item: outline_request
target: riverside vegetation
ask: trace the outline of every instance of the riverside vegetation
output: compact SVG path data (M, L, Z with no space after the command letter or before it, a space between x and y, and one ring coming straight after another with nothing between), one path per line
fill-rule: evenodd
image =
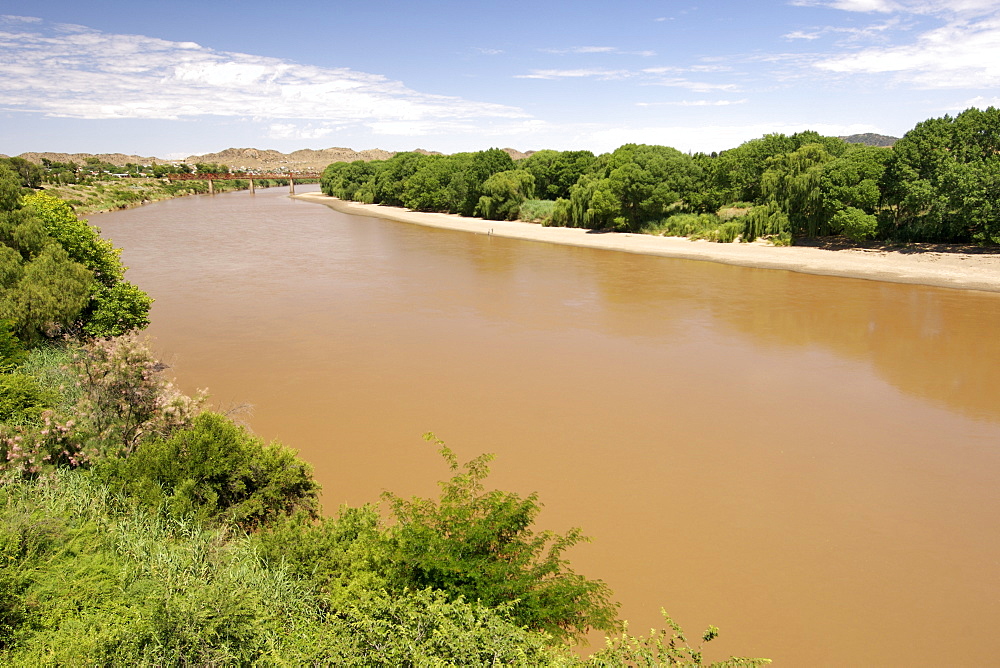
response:
M500 149L444 156L401 153L388 160L331 164L322 175L322 192L342 199L493 219L536 221L548 225L683 236L721 242L767 240L785 246L796 239L842 235L854 241L1000 243L1000 110L992 107L920 122L890 148L855 144L809 131L791 135L771 134L717 154L685 154L670 147L628 144L599 157L588 151L540 151L516 162Z
M171 181L164 178L171 174L230 173L228 165L213 163L166 165L141 165L133 163L117 166L92 157L83 164L72 162L59 162L43 158L40 166L20 157L0 158L0 164L6 164L17 176L24 187L42 189L64 201L82 214L131 208L143 204L187 195L208 193L208 183L202 180L187 180ZM216 180L212 190L219 192L250 189L250 182L246 179ZM287 179L254 179L255 186L260 188L288 185Z
M450 471L436 498L404 498L387 492L378 504L341 508L334 517L322 517L311 468L279 443L265 443L224 415L206 410L204 393L191 398L179 392L135 332L146 325L150 298L127 282L116 250L60 201L46 194L25 194L15 173L0 165L0 533L0 663L7 665L553 665L557 666L708 665L701 647L719 634L714 626L693 642L665 615L665 629L643 637L630 635L605 584L574 573L564 553L584 538L576 528L562 534L532 528L541 506L537 497L486 488L490 457L485 454L462 464L451 450L428 434ZM608 632L606 647L583 659L568 648L590 628ZM712 666L757 666L766 659L730 658Z

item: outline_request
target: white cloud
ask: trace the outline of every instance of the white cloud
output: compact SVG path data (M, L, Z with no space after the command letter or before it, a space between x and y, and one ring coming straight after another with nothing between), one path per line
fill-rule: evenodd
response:
M923 33L911 44L880 48L872 48L820 60L815 66L830 72L845 74L892 74L901 80L923 88L962 88L981 89L1000 86L1000 17L992 17L979 21L955 21L941 27Z
M905 13L923 15L949 15L980 16L992 13L997 10L997 0L793 0L792 5L799 6L820 6L845 11L867 13Z
M656 102L637 102L636 106L646 107L655 106L678 106L691 107L714 106L727 106L740 104L744 104L749 101L746 99L740 99L738 100L691 100Z
M276 58L216 51L191 42L176 42L136 35L110 34L80 26L7 20L0 20L0 53L4 53L4 66L0 71L0 110L40 112L48 116L93 119L139 118L146 119L176 119L201 116L249 117L278 121L273 132L284 132L290 120L299 119L361 126L382 123L407 123L427 129L437 124L444 129L458 122L494 118L525 118L530 115L515 107L421 93L382 76L347 69L310 66ZM306 132L321 132L321 126L303 126Z
M806 32L799 30L783 35L783 38L791 40L798 39L812 40L820 38L824 32L822 31Z
M617 47L607 46L577 46L561 49L551 48L541 49L542 52L560 55L577 54L605 54L636 55L646 57L656 56L656 52L651 50L645 50L635 51L623 50Z
M988 107L1000 107L1000 96L984 97L986 96L978 96L946 107L942 110L950 112L953 111L961 111L973 107L981 109L985 109Z
M309 140L318 139L329 135L334 132L334 128L328 127L315 127L311 125L303 126L292 123L271 123L268 128L267 136L269 139L284 140Z
M515 78L536 79L586 78L596 78L604 80L627 78L633 74L626 70L611 70L600 68L579 68L577 69L553 69L531 70L530 74L520 75L515 75Z
M714 83L699 81L693 81L681 78L670 78L651 82L647 85L652 85L684 88L696 92L725 91L733 91L738 89L737 84L725 83Z

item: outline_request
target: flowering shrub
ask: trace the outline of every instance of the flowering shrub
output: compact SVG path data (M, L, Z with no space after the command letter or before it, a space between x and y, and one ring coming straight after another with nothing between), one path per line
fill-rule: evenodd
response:
M97 457L131 454L140 443L152 438L167 438L177 430L188 427L201 411L206 397L202 391L194 397L187 397L162 375L167 366L154 358L146 344L133 334L111 339L92 340L74 349L67 369L69 376L75 379L77 399L71 406L42 411L36 423L0 425L0 469L8 469L30 476L52 467L89 467Z
M86 447L76 436L74 429L76 422L72 419L61 422L55 418L50 410L43 415L43 423L41 429L20 428L15 435L0 436L0 445L5 451L6 468L30 477L39 474L46 467L76 468L89 466L99 454L95 447Z
M147 345L133 334L110 339L99 339L84 344L74 354L71 367L83 392L73 411L88 439L106 454L130 454L145 437L167 437L175 430L189 425L202 408L206 395L201 391L194 397L185 396L161 374L168 366L153 357Z

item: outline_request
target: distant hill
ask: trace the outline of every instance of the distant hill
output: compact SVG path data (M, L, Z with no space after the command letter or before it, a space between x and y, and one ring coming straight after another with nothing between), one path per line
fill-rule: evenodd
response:
M873 133L865 133L838 137L846 142L881 147L891 147L900 138Z
M40 165L43 158L57 162L73 162L83 165L88 158L94 157L104 162L119 166L129 163L149 165L155 164L200 163L212 163L225 164L234 170L249 169L256 170L265 169L297 171L320 171L333 162L350 162L358 160L383 160L391 158L396 153L379 149L371 149L360 151L339 147L322 149L301 149L288 154L273 150L250 148L230 148L219 152L189 156L181 160L173 160L116 153L108 154L37 152L22 153L19 157ZM415 152L431 155L440 155L440 153L415 148Z
M178 161L172 161L151 157L143 157L135 155L127 155L119 153L103 154L76 153L72 154L51 152L27 152L17 156L36 164L41 164L43 158L56 162L74 162L80 164L84 164L87 158L96 157L101 161L120 166L129 163L150 165L155 164L167 164Z

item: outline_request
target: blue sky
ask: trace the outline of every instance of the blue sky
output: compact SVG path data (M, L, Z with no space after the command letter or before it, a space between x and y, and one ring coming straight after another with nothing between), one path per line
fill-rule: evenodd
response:
M338 2L156 1L4 0L0 22L0 153L15 155L26 151L119 152L176 158L239 146L285 150L337 146L399 150L419 148L449 152L493 147L611 150L626 142L665 144L686 151L720 151L766 133L813 129L828 135L867 132L901 135L919 121L976 106L1000 105L1000 0L819 0L690 2L615 0L469 2L453 0Z

